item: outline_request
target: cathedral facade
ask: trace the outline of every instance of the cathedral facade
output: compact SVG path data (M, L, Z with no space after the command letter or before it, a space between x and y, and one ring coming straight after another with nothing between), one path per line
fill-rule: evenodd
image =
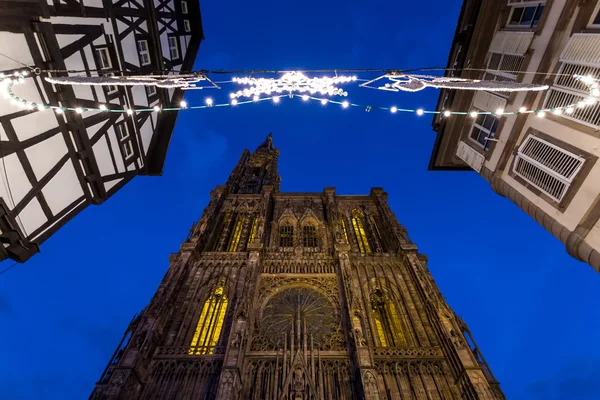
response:
M206 399L291 400L476 399L497 400L505 398L463 321L451 310L440 293L427 268L427 259L417 248L388 206L386 192L374 187L369 195L337 196L333 187L318 193L279 193L278 154L270 136L252 153L245 150L225 185L212 190L209 203L178 252L170 257L171 265L150 304L132 322L90 397L94 399Z

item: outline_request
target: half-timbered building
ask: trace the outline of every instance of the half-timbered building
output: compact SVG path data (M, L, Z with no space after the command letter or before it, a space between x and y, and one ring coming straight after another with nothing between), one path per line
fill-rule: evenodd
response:
M180 103L184 94L182 90L139 86L117 86L53 85L43 79L48 76L86 75L91 76L153 74L170 74L191 70L203 36L199 2L194 0L1 0L0 6L0 73L9 74L23 70L30 71L24 82L13 89L15 95L34 103L57 105L67 108L97 108L102 105L124 109L164 107ZM108 113L66 111L57 113L49 109L27 108L0 98L0 180L0 241L0 259L10 258L23 262L39 250L39 245L88 205L102 203L137 175L160 175L177 116L176 111L149 113Z

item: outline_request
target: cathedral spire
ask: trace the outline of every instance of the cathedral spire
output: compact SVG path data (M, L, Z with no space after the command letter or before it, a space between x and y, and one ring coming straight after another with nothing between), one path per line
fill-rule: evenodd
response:
M260 144L252 154L248 150L244 150L240 159L230 176L227 183L230 189L230 193L249 194L255 193L256 194L262 193L263 186L270 185L277 191L279 187L280 178L278 174L278 160L279 150L274 147L272 137L272 133L269 133L263 143Z

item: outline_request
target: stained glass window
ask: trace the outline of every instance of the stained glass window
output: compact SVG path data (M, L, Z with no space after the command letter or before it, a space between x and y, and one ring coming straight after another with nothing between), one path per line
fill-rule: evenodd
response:
M224 290L224 282L220 281L218 286L210 297L204 303L192 341L190 345L189 354L213 354L221 334L227 308L228 300Z
M344 216L340 212L340 218L343 235L344 237L345 243L349 243L348 233L347 230Z
M239 214L237 219L233 233L229 245L227 249L228 252L233 252L237 251L245 221L247 216L244 214Z
M253 243L255 239L257 231L258 223L258 216L256 213L253 218L252 226L251 227L248 242L248 244Z
M380 290L376 290L373 295L372 305L376 331L381 346L386 347L390 346L395 347L406 347L407 343L396 307L392 299Z

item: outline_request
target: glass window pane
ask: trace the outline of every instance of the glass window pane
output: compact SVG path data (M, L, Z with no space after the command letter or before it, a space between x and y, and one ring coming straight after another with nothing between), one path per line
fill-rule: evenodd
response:
M519 25L524 26L531 26L533 22L533 18L537 7L526 7L521 18L521 21Z
M537 26L538 23L542 15L544 9L544 5L542 4L543 5L539 5L534 16L532 25L533 27Z
M484 121L482 125L485 129L490 130L491 130L492 126L494 122L495 118L490 115L485 115L485 117Z
M524 9L523 7L518 7L514 8L509 24L519 24L520 21L523 13Z
M478 141L478 139L481 133L481 130L479 128L475 127L473 127L470 137L475 140Z
M483 120L484 122L485 115L481 114L478 114L478 115L475 122L476 124L481 126L482 124L483 126Z

